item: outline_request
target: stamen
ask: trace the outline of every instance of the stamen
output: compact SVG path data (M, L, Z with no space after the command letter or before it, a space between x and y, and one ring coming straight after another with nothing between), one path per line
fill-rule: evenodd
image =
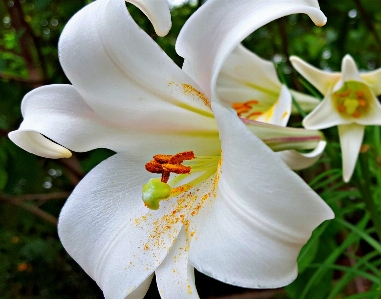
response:
M189 151L185 152L181 152L177 154L173 155L169 155L161 154L155 155L151 161L145 164L146 170L152 173L162 174L161 182L167 183L170 177L170 173L172 172L176 174L189 174L191 169L190 167L181 164L186 160L191 160L195 158L193 151Z
M336 106L337 111L344 117L349 118L358 118L367 113L368 113L370 106L369 104L373 95L369 90L369 89L364 83L353 81L349 81L344 83L343 87L332 95L332 98Z
M263 112L261 111L255 111L259 109L255 107L259 104L259 100L250 100L246 102L237 102L232 104L232 108L236 111L238 116L241 117L248 119L256 120L259 116L263 114Z
M142 193L143 203L149 208L155 210L159 209L159 204L161 200L165 200L179 195L190 190L197 185L201 183L211 176L216 172L217 167L220 156L195 157L193 150L172 155L159 154L154 156L152 160L145 164L146 170L152 173L156 173L161 174L161 178L150 179L148 183L143 186ZM186 180L191 172L195 174L194 179L186 182ZM169 181L171 172L177 175ZM186 183L180 184L184 179ZM188 165L182 165L185 161Z

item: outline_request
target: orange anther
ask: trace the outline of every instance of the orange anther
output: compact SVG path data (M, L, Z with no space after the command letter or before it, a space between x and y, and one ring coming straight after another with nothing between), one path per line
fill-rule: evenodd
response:
M157 154L159 155L156 155L153 157L155 161L157 161L159 163L168 163L170 159L173 156L169 155Z
M238 116L241 117L242 117L244 113L250 113L250 112L253 108L254 105L258 105L260 101L256 100L249 100L249 101L242 103L233 103L232 106L233 109L236 110ZM250 116L258 116L258 112L254 112L249 115L245 117L248 118L250 118Z
M258 105L259 103L259 101L257 100L251 100L245 103L245 104L250 106L253 105Z
M358 99L359 106L364 107L368 104L367 103L366 100L362 99Z
M168 163L173 164L180 164L185 160L191 160L195 158L194 152L192 151L188 151L184 152L181 152L172 156L169 161Z
M170 177L171 172L178 174L186 174L190 173L191 167L182 165L181 163L186 160L191 160L195 158L193 151L189 151L185 152L181 152L177 154L173 155L168 155L160 154L153 156L154 159L145 164L145 167L148 172L162 174L161 181L167 183Z
M350 95L351 91L349 88L346 92L340 93L337 95L342 98L344 97L348 97Z
M340 113L344 113L342 112L346 111L346 109L344 105L342 104L338 106L338 110Z
M355 93L358 98L363 98L365 94L364 91L356 91Z
M186 166L179 164L163 164L162 166L164 171L168 171L170 173L172 172L176 174L185 174L190 173L191 169L191 167L190 166Z
M352 115L353 117L358 118L360 117L360 113L356 110Z
M243 108L245 106L244 103L233 103L232 106L232 108L236 110L239 109Z
M257 117L263 114L263 113L259 111L254 111L256 112L253 112L246 116L246 118Z

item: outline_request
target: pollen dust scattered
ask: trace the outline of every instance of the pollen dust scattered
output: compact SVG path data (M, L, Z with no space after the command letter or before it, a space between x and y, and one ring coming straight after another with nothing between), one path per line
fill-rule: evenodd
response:
M190 94L194 95L203 101L204 104L211 109L211 105L209 100L205 95L205 94L201 92L196 89L191 85L187 84L182 84L183 90L185 94Z
M186 246L180 247L180 251L185 252L189 251L189 246L191 239L197 237L196 221L192 221L192 218L199 214L200 210L208 204L212 203L216 178L212 177L202 185L202 190L198 189L187 192L180 196L169 206L163 206L162 208L168 211L165 214L152 222L153 213L148 213L138 218L134 219L135 225L142 229L151 231L145 243L140 247L143 251L150 252L153 258L160 264L162 257L155 255L156 249L162 251L163 249L170 250L171 245L177 237L183 225L186 233ZM175 256L175 263L177 257Z

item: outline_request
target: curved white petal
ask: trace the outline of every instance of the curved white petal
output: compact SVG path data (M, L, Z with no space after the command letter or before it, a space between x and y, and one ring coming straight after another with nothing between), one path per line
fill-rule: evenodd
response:
M304 61L298 57L294 56L290 56L290 61L293 67L309 82L318 90L325 96L331 88L332 89L335 84L341 79L341 73L334 73L322 71Z
M162 202L159 210L153 211L146 208L141 199L142 185L146 183L151 176L144 168L145 161L123 154L117 154L100 164L89 173L77 186L61 211L58 228L60 238L66 250L97 283L103 291L107 299L113 298L117 299L124 298L132 292L152 274L165 258L181 229L182 224L179 220L169 217L178 206L175 198Z
M333 217L333 212L305 182L292 171L267 147L249 131L237 118L233 112L213 103L213 107L220 130L222 142L222 168L220 173L215 201L211 211L204 220L203 229L197 232L190 249L190 261L200 271L221 281L235 285L253 288L271 288L283 286L291 282L297 275L296 259L301 248L309 238L313 229L323 221Z
M307 168L311 166L316 162L318 161L324 150L326 145L326 141L320 141L317 147L312 151L308 153L301 153L297 151L293 150L282 151L276 153L291 169L295 170L299 170Z
M270 61L264 60L245 48L241 45L238 45L225 61L222 68L217 81L217 86L219 86L219 81L220 77L224 77L231 82L229 85L237 86L242 85L267 94L276 96L280 92L281 84L278 79L274 64ZM232 103L235 99L231 99Z
M303 119L303 126L308 129L318 130L327 128L343 124L347 124L351 123L351 119L345 119L339 114L334 106L330 93L328 93L321 103L309 114Z
M209 133L215 131L215 122L209 106L209 101L199 90L197 86L162 50L134 21L121 0L98 0L90 4L78 12L67 24L60 38L59 47L60 60L63 68L70 81L90 107L97 113L109 121L119 125L138 128L140 132L164 134L170 129L186 132L198 131ZM152 0L144 3L151 5L156 2Z
M195 286L194 269L188 262L188 256L189 246L186 233L184 227L183 227L171 249L171 250L166 258L156 271L156 279L159 292L162 299L199 299L199 297Z
M36 89L28 93L24 98L22 104L22 113L24 120L17 131L14 131L9 134L10 139L19 146L28 151L37 155L49 158L60 158L69 156L66 152L70 152L65 148L63 152L60 146L48 139L50 139L65 147L78 152L88 151L100 147L108 148L116 151L127 147L126 134L122 129L108 123L93 111L86 103L72 85L48 85Z
M293 90L290 90L292 96L299 105L304 112L309 112L313 110L318 104L319 106L320 101L316 98L312 96ZM293 105L292 112L292 113L296 113L298 112L296 108Z
M195 13L190 17L180 32L176 45L176 49L179 55L185 58L183 69L199 84L210 98L216 83L218 74L224 62L228 56L239 43L247 36L258 28L278 18L295 13L305 13L309 15L317 25L321 25L325 24L326 18L319 8L318 2L313 0L277 1L249 0L232 1L230 0L209 0Z
M24 119L19 129L10 133L9 138L20 147L37 155L49 158L63 158L72 156L69 150L80 152L88 151L97 148L107 148L118 152L123 151L138 152L150 159L154 155L158 153L175 153L191 149L202 154L218 153L220 149L220 144L217 131L212 134L204 134L196 131L192 134L188 132L177 132L177 123L173 123L163 134L155 134L155 132L140 132L138 127L132 127L118 126L103 119L88 106L72 85L50 85L35 89L26 95L22 103L22 112Z
M282 85L278 100L274 103L270 109L258 117L256 120L259 121L268 123L281 126L286 126L290 117L291 113L292 105L292 97L288 88L284 85Z
M360 150L362 144L364 133L364 126L356 124L350 124L348 125L342 125L338 126L340 142L342 154L343 172L343 180L348 183L353 173Z
M9 133L8 136L16 145L29 152L36 155L47 158L55 159L64 158L68 158L72 156L71 152L67 149L49 140L39 133L34 131L27 131L17 130Z
M342 62L342 80L343 82L350 81L357 81L362 82L362 79L359 72L355 62L351 56L347 54L343 59Z
M360 76L365 83L369 86L374 93L377 96L381 94L381 68L378 69L370 72L360 73Z
M171 19L168 1L166 0L126 0L126 2L132 3L140 9L149 19L153 25L156 33L160 36L165 36L169 31L171 27Z

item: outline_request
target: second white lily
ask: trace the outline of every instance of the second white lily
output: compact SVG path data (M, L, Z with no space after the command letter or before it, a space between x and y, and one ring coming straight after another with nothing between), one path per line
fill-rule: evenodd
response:
M381 95L381 69L369 72L360 73L353 58L348 54L342 59L342 73L322 71L310 65L297 57L291 57L290 60L297 71L303 76L324 95L323 101L302 121L305 128L318 130L336 126L338 126L342 154L343 172L343 178L345 182L349 181L353 173L363 139L365 126L368 125L381 125L381 105L376 96Z

